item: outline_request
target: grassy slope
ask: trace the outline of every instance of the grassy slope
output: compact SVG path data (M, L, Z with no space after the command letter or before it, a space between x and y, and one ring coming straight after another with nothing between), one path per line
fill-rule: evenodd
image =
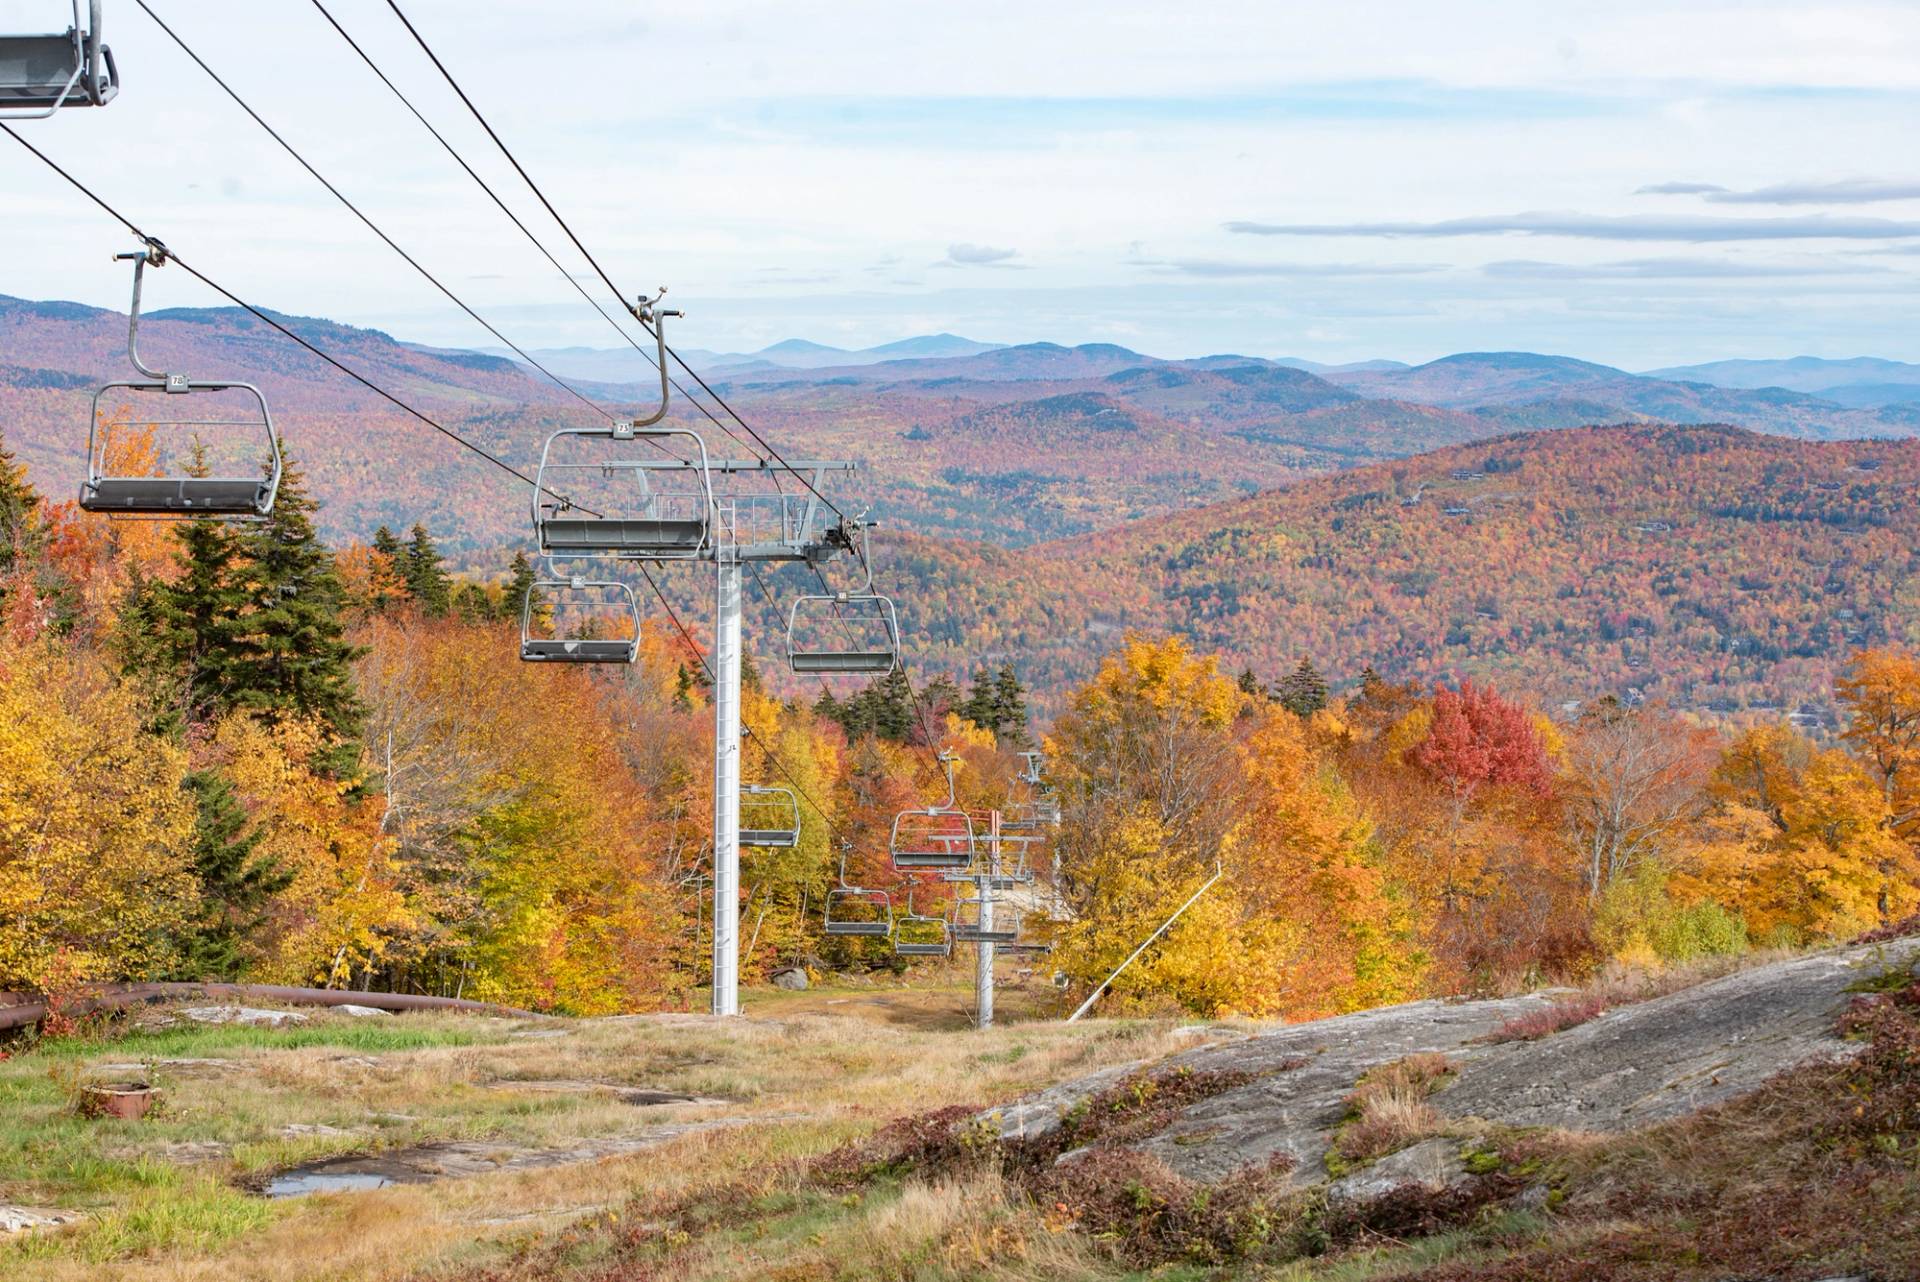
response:
M438 1261L457 1275L555 1227L633 1199L681 1194L707 1170L721 1182L831 1147L893 1115L932 1105L1002 1099L1118 1061L1157 1056L1176 1047L1162 1023L1021 1024L980 1035L965 1030L969 989L917 990L883 1006L867 988L748 995L749 1019L724 1028L684 1017L549 1023L566 1037L516 1037L537 1027L506 1020L415 1014L368 1023L320 1013L298 1030L198 1028L51 1044L0 1062L0 1202L87 1212L82 1226L0 1245L0 1276L15 1279L388 1278ZM267 1203L242 1190L271 1172L309 1160L445 1140L481 1140L538 1149L714 1117L766 1119L761 1125L684 1136L659 1149L602 1161L347 1195ZM159 1064L151 1073L166 1095L160 1114L138 1123L80 1120L71 1110L78 1082L103 1076L103 1065L196 1058L234 1060L227 1070ZM514 1090L511 1080L574 1079L653 1087L724 1100L722 1104L635 1108L606 1093ZM1038 997L1014 990L1006 1004L1014 1019ZM867 1018L839 1018L842 1005Z
M829 1282L907 1278L1087 1279L1253 1277L1339 1282L1378 1278L1708 1282L1725 1277L1915 1276L1920 1260L1920 1030L1920 988L1886 982L1852 1023L1865 1052L1854 1064L1801 1069L1725 1106L1639 1134L1601 1138L1508 1129L1456 1135L1485 1184L1458 1198L1398 1196L1339 1215L1264 1172L1204 1194L1124 1151L1154 1112L1211 1088L1193 1080L1112 1089L1053 1147L1004 1151L955 1124L969 1109L1109 1065L1155 1059L1191 1043L1163 1023L1032 1021L979 1034L965 1029L965 989L883 991L868 987L749 995L749 1018L723 1027L685 1016L551 1024L566 1036L528 1039L529 1024L416 1015L366 1024L328 1015L297 1031L200 1029L51 1045L0 1064L0 1200L88 1209L87 1225L0 1247L0 1274L12 1279L413 1278L420 1282L610 1282L652 1278ZM694 1135L624 1158L271 1204L241 1191L250 1176L325 1154L392 1148L429 1139L486 1138L534 1148L710 1115L760 1117L761 1125ZM164 1114L139 1124L78 1121L68 1111L71 1084L103 1063L184 1057L231 1057L239 1066L211 1077L158 1071L170 1094ZM637 1109L604 1095L534 1092L500 1082L585 1078L723 1097L725 1104ZM214 1140L233 1146L226 1156L183 1166L180 1146ZM1057 1168L1055 1150L1092 1143L1095 1157ZM333 1125L349 1134L284 1135L294 1123ZM1015 991L1008 1006L1020 1019L1045 996Z

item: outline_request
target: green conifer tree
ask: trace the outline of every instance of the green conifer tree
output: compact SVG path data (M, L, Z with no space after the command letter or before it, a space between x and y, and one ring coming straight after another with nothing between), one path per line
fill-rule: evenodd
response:
M351 665L360 652L344 639L344 590L331 554L319 541L311 519L316 505L305 489L303 473L288 458L272 514L236 537L245 562L242 577L248 605L231 670L231 687L224 696L231 706L258 714L269 722L298 715L319 721L339 745L347 745L360 730L364 712L355 691Z
M1326 683L1309 658L1303 657L1295 669L1276 685L1273 696L1276 701L1296 715L1304 719L1326 707L1328 694Z
M251 828L230 782L216 770L197 770L186 776L182 786L193 793L198 811L193 856L201 895L199 909L189 933L180 942L179 978L190 980L225 980L239 977L245 967L245 945L268 920L263 908L293 881L293 875L270 858L255 856L261 833Z
M452 600L452 582L443 565L443 558L424 524L416 523L399 565L410 594L429 617L443 617L449 613Z
M973 675L967 696L957 709L961 715L983 729L993 730L997 728L996 713L997 709L996 692L993 676L985 668L976 671Z
M993 700L994 731L1004 742L1015 745L1025 745L1029 740L1028 728L1029 714L1026 702L1026 692L1010 662L1002 665L994 681Z
M177 574L171 582L134 576L119 613L113 645L125 674L147 688L157 729L176 734L233 706L249 599L239 539L225 523L209 520L181 521L175 528Z

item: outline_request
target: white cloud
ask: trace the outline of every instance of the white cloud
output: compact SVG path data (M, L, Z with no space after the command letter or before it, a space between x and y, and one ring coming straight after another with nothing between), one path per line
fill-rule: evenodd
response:
M1596 215L1573 212L1530 212L1517 214L1464 217L1425 222L1275 223L1238 220L1224 224L1230 233L1262 236L1451 237L1519 234L1605 240L1704 242L1825 239L1892 240L1920 237L1920 221L1822 215L1764 218L1731 218L1691 215Z

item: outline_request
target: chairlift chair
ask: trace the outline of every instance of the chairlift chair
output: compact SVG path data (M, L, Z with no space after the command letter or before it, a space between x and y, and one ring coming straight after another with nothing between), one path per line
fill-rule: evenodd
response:
M669 397L669 358L664 337L666 317L680 315L679 311L658 308L659 296L642 298L632 310L655 333L661 397L653 411L643 417L616 420L605 426L564 428L547 437L534 480L532 515L540 552L549 557L605 557L657 561L689 560L703 557L713 549L718 517L705 441L695 430L654 426L667 416ZM662 450L670 438L692 443L694 456L665 471L690 473L695 484L683 492L659 492L639 458L603 458L594 463L554 458L555 446L573 438L619 442L650 442ZM631 478L638 497L615 492L612 503L597 496L590 504L568 492L597 473L602 480Z
M781 786L741 785L739 841L741 845L774 848L792 848L797 846L800 833L800 816L797 796L791 788Z
M894 819L890 836L890 853L894 868L905 871L960 869L972 864L977 848L975 831L971 816L957 806L954 766L955 758L950 752L942 751L937 756L945 772L948 794L944 804L901 812Z
M638 653L640 622L638 605L631 586L614 581L590 581L577 576L564 580L541 580L531 584L524 600L521 619L520 657L523 661L600 664L632 664ZM572 614L588 624L616 612L628 626L627 636L559 635L562 614ZM536 603L549 592L557 599L551 603L554 636L536 636L540 622L536 617ZM573 631L594 631L575 626Z
M1017 777L1029 785L1037 788L1042 786L1043 754L1036 750L1024 750L1019 753L1023 763L1022 768Z
M552 558L595 557L662 561L699 559L711 549L717 520L705 442L697 432L680 428L652 428L627 419L608 426L562 428L547 438L534 482L533 519L540 553ZM619 441L682 439L692 443L698 461L688 463L697 480L697 489L678 493L657 493L643 468L626 468L618 459L591 463L555 461L554 446L569 437ZM607 511L603 500L591 506L567 494L571 481L589 472L611 477L630 470L640 494L620 511Z
M64 33L33 35L0 35L0 121L47 118L63 107L103 106L115 97L120 84L112 52L101 41L101 0L89 0L89 24L82 26L79 0L72 0L70 27Z
M282 456L267 402L257 387L243 382L193 380L182 374L160 373L143 364L136 349L144 267L165 265L170 254L160 242L149 240L147 250L115 256L134 263L133 293L129 319L128 350L130 363L145 379L109 382L94 393L88 445L88 469L78 502L83 510L120 517L169 519L187 517L264 517L271 512L282 473ZM204 474L115 475L108 455L112 430L111 415L103 412L103 400L116 391L130 393L134 399L158 393L167 403L176 397L229 407L205 410L204 414L240 413L240 417L200 417L193 412L174 419L139 418L138 424L168 431L192 430L199 445L201 429L242 429L261 438L260 470L250 475L216 475L207 467ZM233 397L220 399L214 393L244 393L245 412L235 410ZM229 463L231 456L223 453L217 463Z
M974 861L976 842L971 817L959 810L935 806L922 810L909 810L896 815L892 826L890 848L892 863L898 870L913 871L965 868Z
M824 913L824 933L831 936L883 937L892 935L894 926L890 895L886 891L852 885L847 882L845 869L847 848L842 844L838 885L827 892Z
M874 591L871 560L861 540L857 554L865 570L865 582L859 590L798 596L790 607L787 631L788 657L791 671L804 674L889 674L900 662L900 632L896 608L891 599ZM862 540L857 525L853 539Z
M901 956L947 956L951 954L953 940L949 923L945 917L920 914L914 911L910 892L906 913L895 919L894 953Z
M1003 922L998 916L991 927L983 926L978 917L979 898L970 898L956 903L954 920L951 926L951 934L955 943L1009 945L1019 939L1020 914L1007 905L1008 918ZM974 905L976 914L973 920L967 920L960 915L960 905Z

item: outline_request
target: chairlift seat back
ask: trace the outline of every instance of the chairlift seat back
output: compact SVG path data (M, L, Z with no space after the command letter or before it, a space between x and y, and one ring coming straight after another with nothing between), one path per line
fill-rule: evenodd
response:
M951 942L904 942L896 939L894 951L897 956L947 956L951 954Z
M791 829L772 829L744 828L739 831L739 840L741 845L771 848L794 848L798 842L798 833Z
M632 639L594 639L528 638L521 643L521 658L526 662L631 664L637 655L637 642Z
M703 550L709 537L709 526L705 520L685 518L631 518L605 519L584 517L547 518L539 522L540 550L553 555L580 554L684 558L691 557Z
M972 861L971 852L964 850L913 849L893 851L892 862L897 869L954 869L967 867Z
M952 937L956 942L980 944L985 943L1002 944L1015 942L1018 936L1018 928L1017 924L1003 928L997 925L989 929L982 929L978 923L959 922L952 927Z
M108 514L197 516L265 516L270 512L275 496L270 477L110 477L90 477L82 486L78 505L85 511Z
M843 650L839 651L797 652L791 656L791 668L798 673L885 674L892 671L897 661L896 652L889 650Z

